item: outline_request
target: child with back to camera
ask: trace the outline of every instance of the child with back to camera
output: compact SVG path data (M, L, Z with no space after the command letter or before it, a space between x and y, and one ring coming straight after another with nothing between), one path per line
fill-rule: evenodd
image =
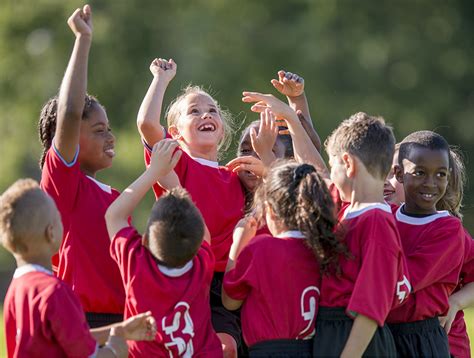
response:
M224 346L225 356L235 357L240 340L239 316L227 311L222 305L220 295L223 276L232 240L232 231L238 221L242 218L245 200L243 188L236 173L217 163L219 149L225 148L231 138L231 117L229 113L222 110L218 104L207 92L196 86L188 86L170 105L167 111L167 130L161 125L160 120L164 92L176 73L177 65L173 60L154 59L150 67L153 76L153 80L141 105L137 120L137 125L145 146L145 163L149 165L152 145L170 136L178 141L183 153L174 170L182 187L188 191L202 215L211 235L211 247L216 260L214 277L211 289L211 301L213 324ZM157 199L165 191L156 183L153 188Z
M126 220L152 185L168 174L184 154L178 147L178 142L169 139L165 139L156 144L152 152L150 165L143 174L122 193L106 212L106 220L111 242L111 255L119 266L128 295L126 300L125 317L129 317L137 312L145 309L151 311L158 323L158 334L155 342L129 342L130 353L132 357L223 357L221 344L211 324L211 313L209 303L210 287L213 274L215 261L210 245L210 237L200 213L183 188L175 188L157 200L153 206L143 238Z
M395 346L390 332L384 323L391 308L405 300L410 291L410 284L407 278L408 274L397 229L390 208L385 202L383 196L384 181L389 171L394 149L395 141L390 127L386 126L383 119L362 113L358 113L341 123L326 141L326 149L328 153L331 170L330 179L337 188L344 204L339 212L339 230L343 231L344 239L350 253L350 257L340 257L341 273L323 277L322 283L320 309L317 320L317 333L314 340L314 355L323 357L332 356L352 357L361 356L396 356Z
M419 131L411 134L402 141L399 150L398 164L395 170L397 180L403 184L405 195L405 203L396 210L395 216L407 261L413 287L413 292L404 305L392 310L387 320L394 337L398 353L404 356L433 356L450 357L447 335L439 323L438 317L447 314L449 306L449 296L458 284L465 253L466 236L460 220L450 215L448 211L437 211L437 205L445 194L450 178L451 165L449 145L443 137L431 131Z
M255 236L257 222L252 216L242 219L234 231L234 239L225 275L222 295L224 304L229 309L236 309L242 306L241 316L244 339L249 348L250 357L312 357L312 338L315 333L315 320L318 307L321 273L325 273L331 265L336 264L339 253L343 252L344 248L333 232L336 220L333 214L333 203L325 184L311 165L285 161L279 161L272 166L264 181L257 191L256 198L257 203L264 206L265 218L271 234Z
M21 179L10 186L0 197L0 237L2 245L16 258L17 267L4 301L5 332L8 357L128 357L126 340L153 340L156 333L156 323L149 312L131 318L124 322L100 328L89 330L80 302L68 285L52 275L51 269L51 255L57 251L61 242L63 230L60 215L51 197L41 190L36 181L29 179Z
M90 7L86 5L83 9L77 9L68 20L68 24L76 38L71 56L60 89L58 97L54 97L43 107L39 124L40 138L44 148L40 164L42 171L41 186L54 200L60 212L65 230L59 253L53 256L53 269L58 277L69 285L78 297L86 313L88 322L91 328L122 321L125 297L119 270L109 253L109 242L104 217L106 209L119 194L116 190L96 180L95 176L98 171L110 167L115 154L114 147L115 142L105 110L96 98L86 94L88 59L92 35L92 16Z

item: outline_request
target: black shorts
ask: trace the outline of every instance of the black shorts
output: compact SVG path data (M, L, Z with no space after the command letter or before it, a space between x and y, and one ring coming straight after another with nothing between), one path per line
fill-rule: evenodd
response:
M337 308L319 307L316 323L316 333L313 342L313 357L339 357L349 337L353 324L353 320L345 314L345 308ZM364 357L396 357L397 355L394 341L391 333L387 326L378 327L363 356Z
M415 357L420 356L427 357L450 357L448 338L444 330L440 325L438 317L434 317L423 320L408 323L388 324L394 338L399 357Z
M86 312L86 319L88 323L90 328L96 328L105 326L109 325L123 321L123 314L100 313L96 313Z
M225 333L231 335L237 343L238 349L240 349L242 345L241 327L240 320L240 310L230 311L225 308L222 303L221 292L224 273L222 272L215 272L212 281L210 294L211 318L213 327L216 333Z
M274 357L279 358L312 358L312 348L313 344L312 340L299 340L281 339L279 340L270 340L257 343L249 348L249 357L264 358L270 358Z

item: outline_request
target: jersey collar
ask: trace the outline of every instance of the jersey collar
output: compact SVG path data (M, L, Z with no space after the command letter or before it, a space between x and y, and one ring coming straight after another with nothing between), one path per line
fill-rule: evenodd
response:
M391 214L392 213L391 209L389 205L385 203L366 203L361 205L363 207L362 208L355 210L350 210L348 206L343 215L343 219L352 219L361 215L365 213L370 210L379 209L386 212Z
M33 272L41 272L50 275L54 274L51 271L47 269L42 266L35 264L27 264L17 268L14 273L13 278L18 278L28 273Z
M304 234L297 230L290 230L288 231L282 232L275 236L277 238L288 238L303 239L305 238Z
M402 204L397 210L396 213L396 217L397 221L413 225L425 225L433 222L438 219L445 217L449 217L450 215L448 211L439 211L431 215L424 217L419 218L417 217L413 217L402 213L401 209L406 204Z
M158 268L160 272L167 276L172 277L179 277L183 275L190 270L193 266L193 261L191 260L192 261L188 261L185 265L180 268L171 268L158 264Z

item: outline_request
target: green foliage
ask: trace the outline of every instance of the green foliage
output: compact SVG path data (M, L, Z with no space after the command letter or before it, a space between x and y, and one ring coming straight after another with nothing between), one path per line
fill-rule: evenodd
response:
M152 77L147 67L154 57L174 58L178 65L178 72L165 97L165 105L189 82L211 88L222 105L230 109L240 122L249 122L257 117L240 100L242 90L274 91L269 81L282 68L301 74L306 80L306 90L316 127L324 139L342 119L359 110L382 115L392 124L399 139L417 129L436 129L453 144L458 144L465 153L473 153L474 135L471 125L474 112L473 68L474 42L473 2L432 0L406 1L293 0L289 1L170 0L114 1L91 1L93 11L94 37L90 60L89 91L97 96L106 107L117 138L117 156L113 168L100 174L100 179L121 190L143 170L142 149L135 125L136 113ZM69 14L82 3L75 0L39 0L34 2L22 0L0 2L0 174L0 193L17 178L26 176L40 178L37 163L41 150L35 131L41 105L57 91L72 48L73 36L65 22ZM465 224L473 230L472 190L467 190ZM143 227L152 199L151 195L138 214L139 227ZM225 161L233 157L235 148L225 155ZM474 169L468 162L469 174Z

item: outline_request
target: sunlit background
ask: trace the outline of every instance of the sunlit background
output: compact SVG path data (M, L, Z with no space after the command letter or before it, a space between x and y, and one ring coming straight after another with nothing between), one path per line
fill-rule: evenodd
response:
M242 90L274 91L270 81L279 69L295 72L304 77L314 124L323 139L345 118L358 111L381 115L393 125L398 141L414 130L427 129L439 131L451 144L459 146L465 155L469 177L474 168L469 158L474 148L474 70L471 62L474 57L474 1L403 0L367 1L345 0L296 1L154 0L131 1L119 0L92 1L94 34L90 58L89 89L105 106L117 139L117 155L112 168L101 173L98 178L122 191L143 169L143 151L135 125L138 108L152 78L148 68L154 57L174 58L178 65L178 71L165 96L165 106L187 83L201 84L210 89L222 106L230 110L241 128L256 117L241 100ZM69 0L2 0L0 7L0 192L19 177L39 178L38 160L41 152L37 134L37 122L42 104L57 91L69 57L74 38L65 21L81 2ZM14 261L0 248L1 298L10 279ZM465 198L465 226L474 231L473 193L468 183ZM154 196L149 195L133 218L139 229L143 227ZM224 154L223 163L235 156L235 148Z

